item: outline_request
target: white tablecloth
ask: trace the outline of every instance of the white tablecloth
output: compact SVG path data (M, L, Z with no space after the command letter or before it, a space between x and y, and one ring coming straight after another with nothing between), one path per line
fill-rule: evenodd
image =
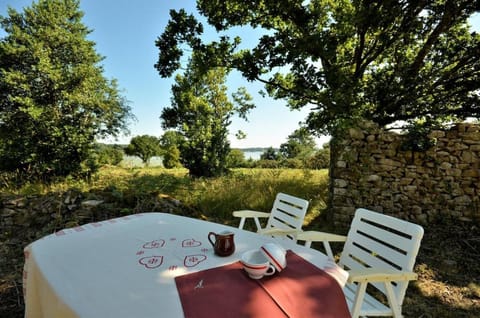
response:
M248 250L258 248L263 244L274 239L250 232L214 223L163 213L143 213L86 225L79 227L60 231L34 242L25 248L24 288L26 307L26 317L62 318L77 317L183 317L183 311L174 280L176 276L232 263L239 260L242 253ZM220 232L227 229L234 232L236 249L233 255L226 257L215 256L212 247L207 238L209 231ZM322 269L328 261L324 254L295 244L288 239L275 241L294 252Z

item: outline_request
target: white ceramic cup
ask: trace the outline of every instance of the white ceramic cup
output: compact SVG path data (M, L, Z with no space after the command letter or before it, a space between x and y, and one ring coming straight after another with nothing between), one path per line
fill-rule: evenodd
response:
M277 244L273 243L265 243L265 244L261 246L260 251L275 268L277 272L281 272L287 265L286 256L286 250L281 246Z
M241 258L241 262L245 271L246 271L250 278L255 279L259 279L264 276L268 276L273 275L276 271L274 266L270 264L269 260L264 256L260 250L251 250L242 254Z

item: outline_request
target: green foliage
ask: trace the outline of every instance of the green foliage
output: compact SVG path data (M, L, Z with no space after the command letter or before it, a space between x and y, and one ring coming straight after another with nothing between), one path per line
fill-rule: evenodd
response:
M272 169L276 169L281 168L281 164L280 160L266 159L262 159L255 161L254 166L256 168Z
M428 121L425 122L419 121L413 123L408 127L406 136L401 146L401 150L409 150L417 152L424 152L432 147L436 144L436 140L428 136L433 129L438 128L439 124Z
M280 159L280 155L273 147L269 147L261 154L260 159L263 160L272 160L274 161Z
M232 149L228 155L227 158L227 168L236 168L245 167L246 165L246 161L244 152L238 149Z
M167 149L172 146L174 146L180 149L185 140L184 136L179 132L174 130L169 130L164 133L160 138L160 145L163 149Z
M174 145L172 145L163 151L162 150L163 158L163 166L168 169L177 168L181 167L182 166L180 160L180 150Z
M181 133L173 130L169 130L164 133L160 138L160 145L162 150L163 162L164 167L169 169L173 168L177 168L182 166L180 159L181 158L180 149L184 145L185 139Z
M361 119L367 119L384 126L399 121L412 122L418 119L433 119L445 122L480 116L480 61L479 56L480 34L471 32L467 23L469 17L480 10L480 2L468 0L398 1L355 1L299 0L277 1L269 0L240 2L232 0L197 0L197 9L221 35L219 40L210 42L202 41L204 26L183 10L171 12L171 20L156 44L160 51L157 68L163 77L171 76L181 66L180 59L184 49L192 49L204 68L223 66L239 70L247 80L264 82L268 94L275 98L286 99L292 108L314 106L306 122L313 131L332 135ZM233 39L223 35L228 29L247 26L264 29L265 33L254 48L239 47L239 37Z
M329 146L325 148L319 149L315 154L307 159L305 164L305 168L310 169L325 169L329 168L330 158L330 151Z
M82 173L94 166L90 158L95 144L95 138L118 134L126 129L127 120L131 116L130 109L125 100L119 93L116 82L103 77L101 62L103 58L95 52L95 43L87 39L90 32L82 22L83 13L79 9L79 0L40 0L20 13L10 8L7 17L0 17L0 25L7 34L0 41L0 169L6 171L15 171L24 176L25 180L36 178L49 180L56 176L64 176Z
M304 161L298 158L283 158L280 162L279 168L280 167L285 168L296 169L300 169L304 167Z
M137 136L132 138L129 145L124 150L126 154L132 156L136 156L140 158L144 164L148 166L149 162L152 157L160 155L162 152L160 145L160 141L157 137L146 135Z
M122 160L124 155L124 151L122 147L118 145L103 144L97 143L95 148L94 155L99 165L118 165Z
M227 171L227 157L230 151L230 146L228 140L228 127L231 122L231 118L235 113L244 118L249 110L254 107L250 102L251 98L244 89L240 88L237 93L233 95L233 103L228 98L225 83L227 70L223 68L216 68L203 72L202 67L195 63L194 57L190 63L188 68L184 75L177 75L172 90L171 106L163 109L161 116L163 129L174 129L183 136L184 140L180 145L181 161L183 166L187 168L192 176L199 177L212 177L222 175Z
M287 137L287 142L280 145L280 152L283 157L290 159L296 158L301 160L305 160L309 157L315 152L316 148L316 144L314 139L310 132L306 128L302 127L302 128L297 129L291 134Z

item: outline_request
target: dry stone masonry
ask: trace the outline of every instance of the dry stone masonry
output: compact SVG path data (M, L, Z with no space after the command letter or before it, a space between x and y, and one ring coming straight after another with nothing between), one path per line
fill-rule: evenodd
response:
M424 152L404 151L401 146L405 136L390 131L386 131L371 123L361 123L358 127L349 129L348 133L334 145L330 182L332 191L331 206L335 225L348 228L356 208L363 207L423 224L436 219L448 217L468 221L480 221L480 125L466 123L458 124L446 131L434 131L428 136L436 141L435 145Z

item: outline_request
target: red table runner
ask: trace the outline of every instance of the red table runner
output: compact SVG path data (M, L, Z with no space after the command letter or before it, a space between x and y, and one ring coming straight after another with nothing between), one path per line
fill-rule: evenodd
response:
M175 279L185 317L189 318L244 317L328 317L342 318L350 316L343 292L337 282L331 276L291 251L287 251L287 266L282 272L257 280L250 279L243 269L240 262L199 272L176 277Z

